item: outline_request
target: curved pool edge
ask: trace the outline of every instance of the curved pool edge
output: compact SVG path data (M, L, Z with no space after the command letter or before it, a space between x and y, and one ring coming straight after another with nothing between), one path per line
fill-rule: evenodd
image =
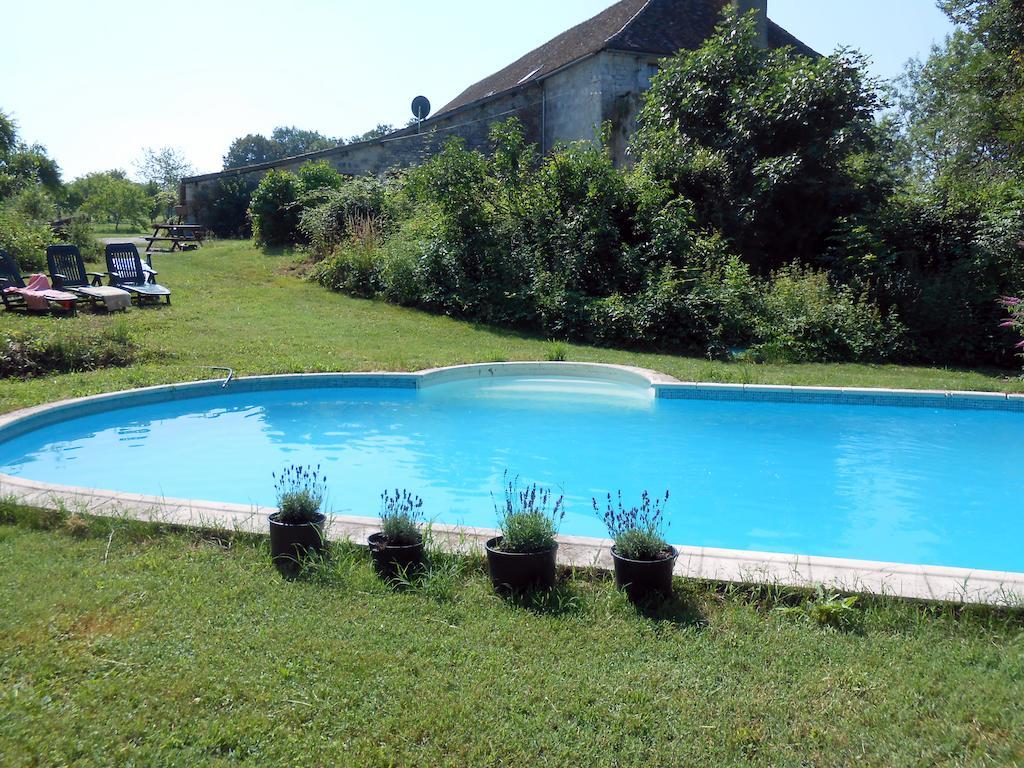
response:
M474 364L406 373L336 373L259 376L233 380L229 392L359 386L405 389L419 389L456 381L508 376L545 375L590 378L647 387L656 398L865 405L1024 411L1024 394L690 383L647 369L595 363L522 362ZM765 583L799 587L825 586L848 591L917 599L1000 605L1024 605L1024 573L1004 572L681 546L676 574L689 578L738 583ZM0 498L11 497L23 505L197 528L265 534L270 510L235 504L166 498L52 484L0 474ZM122 406L196 398L225 392L222 379L165 385L71 399L23 409L0 416L0 442L60 421L72 411L77 416L117 409ZM562 535L559 561L562 565L611 569L610 542L600 539ZM446 548L479 550L496 531L436 524L433 530ZM379 527L376 518L339 516L331 518L329 537L333 540L347 539L361 543Z

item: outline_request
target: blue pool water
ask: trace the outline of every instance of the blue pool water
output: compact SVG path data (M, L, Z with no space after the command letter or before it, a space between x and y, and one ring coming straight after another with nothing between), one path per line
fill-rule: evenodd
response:
M491 492L499 495L505 470L565 491L568 509L562 533L603 537L604 529L589 500L621 488L627 499L671 489L669 538L677 544L1024 572L1024 414L994 411L654 399L650 390L636 386L579 379L526 377L452 383L419 390L361 388L242 392L128 408L73 419L0 443L0 473L56 483L162 496L274 506L271 473L289 463L322 464L330 482L329 508L335 513L376 517L383 488L408 488L424 497L427 514L440 522L495 527Z

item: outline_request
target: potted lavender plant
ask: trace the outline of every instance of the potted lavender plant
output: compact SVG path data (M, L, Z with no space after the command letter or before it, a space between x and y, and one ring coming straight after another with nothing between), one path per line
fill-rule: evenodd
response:
M320 510L326 495L326 477L321 475L319 466L314 468L298 465L292 465L285 468L280 475L273 473L278 505L278 511L270 515L270 540L272 560L282 573L295 574L303 560L313 554L322 554L324 550L324 528L326 517Z
M664 510L669 500L669 493L653 501L648 492L644 490L639 506L626 508L619 491L617 502L609 493L603 519L614 544L612 551L617 588L625 590L630 600L635 603L642 603L656 597L671 597L673 572L678 555L677 550L669 545L665 538ZM593 499L594 511L600 513L597 500Z
M381 531L370 536L368 540L372 559L377 573L386 580L393 580L400 575L404 577L416 570L422 569L424 562L424 541L421 529L423 500L409 492L396 489L393 495L386 491L382 495Z
M503 505L496 504L501 535L490 540L485 545L490 577L495 589L500 592L516 592L534 589L551 589L555 586L556 574L557 532L565 513L564 496L553 500L551 492L534 484L525 488L518 488L518 478L510 481L506 472Z

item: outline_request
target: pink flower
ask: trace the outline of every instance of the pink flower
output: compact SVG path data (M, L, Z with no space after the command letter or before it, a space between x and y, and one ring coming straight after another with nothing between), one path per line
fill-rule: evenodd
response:
M1012 307L1017 306L1021 304L1021 299L1014 297L1003 297L1000 299L1000 303L1007 307Z

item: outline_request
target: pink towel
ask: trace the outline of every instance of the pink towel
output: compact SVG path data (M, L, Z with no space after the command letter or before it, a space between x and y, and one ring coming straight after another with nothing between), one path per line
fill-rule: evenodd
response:
M47 277L41 274L30 276L24 289L15 289L15 292L23 296L27 307L34 310L48 310L51 302L63 303L74 302L77 297L73 294L53 289Z

